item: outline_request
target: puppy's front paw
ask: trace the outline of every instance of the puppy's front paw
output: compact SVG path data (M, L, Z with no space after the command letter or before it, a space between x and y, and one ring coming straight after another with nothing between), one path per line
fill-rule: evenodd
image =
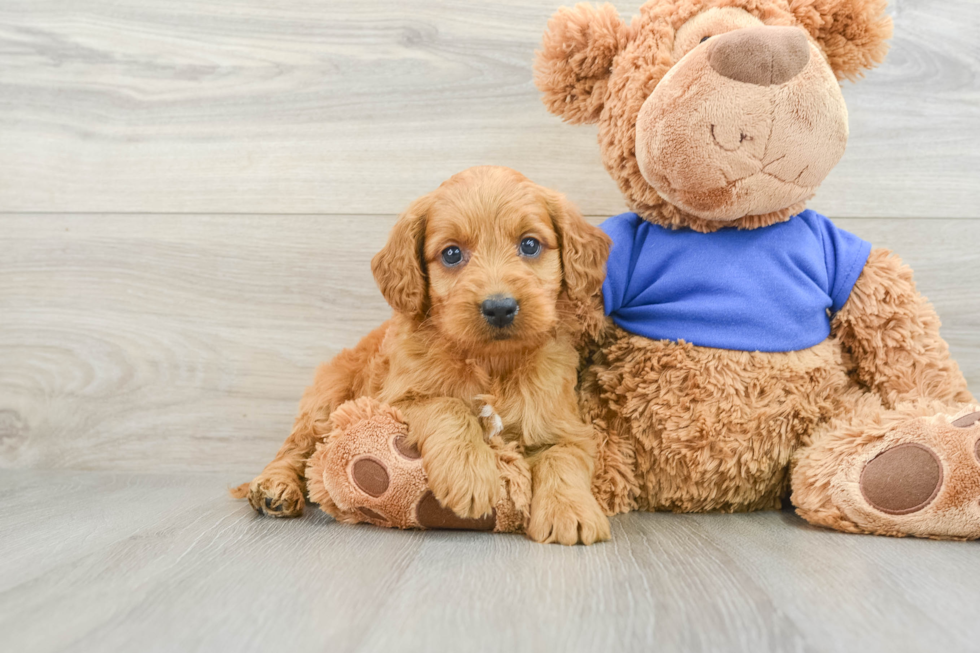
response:
M263 472L250 483L247 497L250 504L256 511L268 515L279 517L294 517L302 515L305 503L305 499L301 482L294 475L287 472Z
M495 454L486 444L456 449L452 455L430 455L423 458L429 486L438 502L461 517L475 519L491 513L499 498L501 483Z
M565 545L573 545L579 543L589 545L596 542L610 540L610 522L591 493L578 493L573 496L550 493L536 496L532 499L530 520L527 530L528 537L540 543L557 543Z

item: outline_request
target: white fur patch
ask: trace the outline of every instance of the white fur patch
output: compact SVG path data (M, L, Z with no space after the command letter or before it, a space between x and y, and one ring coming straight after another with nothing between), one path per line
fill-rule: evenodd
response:
M489 428L485 435L485 439L489 440L498 435L503 431L503 421L490 404L485 404L482 409L479 416L489 422Z

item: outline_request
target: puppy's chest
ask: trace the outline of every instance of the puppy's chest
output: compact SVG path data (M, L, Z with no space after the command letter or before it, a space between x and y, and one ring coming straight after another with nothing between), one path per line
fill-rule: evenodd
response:
M500 435L509 441L520 439L525 427L526 417L534 408L534 400L527 396L527 389L523 387L521 374L493 374L484 367L468 361L464 369L458 370L456 375L443 377L444 382L454 377L456 382L441 384L437 387L426 388L424 394L435 396L453 396L471 404L475 414L479 416L487 431L487 436Z
M499 435L509 442L518 441L523 447L532 448L552 444L556 418L565 418L569 408L566 395L574 389L576 353L570 346L562 347L557 343L550 343L509 369L500 370L473 360L460 361L450 374L431 375L430 380L439 379L438 387L427 387L425 394L457 397L471 404L476 415L489 411L481 420L488 436Z
M517 441L522 447L534 447L543 445L549 436L540 427L545 420L540 418L551 409L543 402L537 401L524 389L515 384L500 380L489 383L488 391L479 398L478 407L481 411L482 420L488 436L499 435L507 442Z

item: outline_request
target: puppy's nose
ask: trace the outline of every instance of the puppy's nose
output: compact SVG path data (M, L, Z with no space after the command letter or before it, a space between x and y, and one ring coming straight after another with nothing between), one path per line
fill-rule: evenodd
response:
M732 80L763 86L777 85L789 81L804 69L810 58L809 42L803 30L795 27L760 26L740 29L711 38L708 59L712 68L720 74Z
M500 295L496 295L488 298L482 303L481 310L484 317L491 326L498 328L502 328L508 326L513 323L519 308L518 302L513 297Z

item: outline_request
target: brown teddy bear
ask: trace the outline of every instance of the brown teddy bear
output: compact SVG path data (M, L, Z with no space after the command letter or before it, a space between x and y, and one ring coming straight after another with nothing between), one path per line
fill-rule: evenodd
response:
M789 491L798 513L810 522L848 532L964 539L980 538L980 411L939 333L939 318L913 284L911 270L889 251L872 247L804 206L845 150L848 118L838 83L882 62L891 28L883 0L651 0L628 26L610 5L563 8L551 20L536 62L536 82L550 111L573 123L597 123L603 161L634 212L608 220L603 227L614 239L606 281L590 312L611 317L582 344L581 402L596 428L599 451L592 490L610 515L630 510L741 511L778 508ZM361 399L342 407L307 469L310 498L340 511L342 520L405 527L445 527L503 531L522 530L528 517L530 475L517 453L496 441L504 496L490 518L462 521L431 500L417 454L398 449L407 425L393 410ZM382 461L383 471L356 467L364 457ZM370 512L375 504L393 519L381 522ZM385 491L371 495L375 476L384 478Z
M602 297L613 324L589 352L580 391L603 442L593 490L608 510L741 511L777 508L789 489L797 512L811 523L850 532L966 539L980 538L980 411L939 333L940 322L931 305L916 290L910 269L895 256L839 229L804 205L843 154L849 128L838 80L853 79L883 60L891 27L884 0L650 0L627 25L611 5L564 8L552 18L536 61L536 82L550 111L571 123L596 123L604 164L633 210L602 225L614 240Z

